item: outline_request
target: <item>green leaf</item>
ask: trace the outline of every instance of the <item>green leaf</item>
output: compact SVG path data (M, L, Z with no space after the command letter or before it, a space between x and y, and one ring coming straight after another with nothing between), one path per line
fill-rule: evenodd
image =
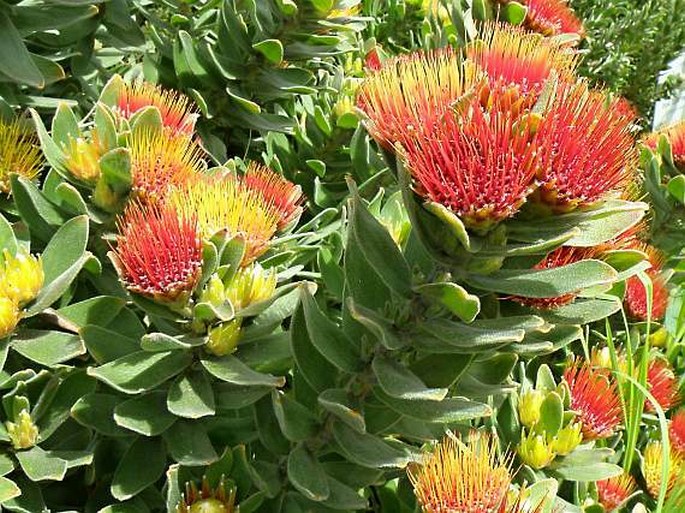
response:
M252 47L266 57L272 64L280 64L283 59L284 50L283 45L278 39L267 39L251 45Z
M17 476L15 480L21 491L21 495L2 504L3 509L21 513L29 513L42 512L47 510L41 491L41 486L27 479L23 476Z
M549 437L553 437L558 433L562 426L564 418L564 409L562 399L556 392L552 391L547 394L540 407L540 419L536 427L536 431L545 433Z
M0 248L6 249L11 255L16 255L19 246L12 226L1 213L0 216Z
M570 304L543 313L545 319L554 324L589 324L610 316L617 312L621 309L621 302L616 299L612 300L596 299L583 299L581 298Z
M461 397L452 397L437 401L415 400L404 400L391 397L380 389L376 388L374 393L378 399L397 412L412 418L426 422L443 423L455 423L490 416L492 412L489 406Z
M155 436L161 434L166 430L178 419L166 409L166 393L162 391L157 391L125 401L115 407L114 412L114 419L117 425L146 436Z
M246 386L261 386L280 387L285 384L285 378L257 372L245 365L237 358L230 355L219 358L209 357L205 356L201 358L201 364L210 374L223 381L237 385Z
M129 394L136 394L150 390L183 371L192 361L193 357L191 353L179 351L152 353L141 351L123 357L98 367L92 367L88 369L88 374L107 384L117 390Z
M67 468L67 463L64 459L59 458L37 446L25 451L20 451L15 454L24 473L30 480L35 482L48 480L57 481L63 480L66 474Z
M603 480L618 476L623 473L623 468L615 464L599 461L582 464L578 464L568 463L563 460L568 458L563 458L557 464L552 467L553 473L561 479L584 482L594 482Z
M0 504L4 505L8 501L15 498L20 496L22 492L15 482L9 479L4 477L0 477Z
M170 453L173 458L180 464L186 466L205 466L215 462L219 459L204 428L200 425L194 424L187 421L179 421L165 431L163 435Z
M49 407L39 416L35 419L42 441L48 440L52 435L63 423L69 419L71 407L82 397L94 391L97 383L82 370L73 370L62 379L56 392L49 403Z
M356 491L339 481L328 476L328 482L330 493L329 497L321 503L326 506L337 510L352 511L366 510L368 506L368 500L362 496Z
M480 311L480 301L478 297L468 293L468 291L455 283L447 282L441 283L432 283L418 286L413 289L422 296L430 300L443 306L452 313L460 318L464 322L469 323L473 321Z
M342 389L329 389L320 393L317 400L320 406L359 433L366 433L366 426L364 417L358 406L353 405L346 391Z
M493 326L492 328L487 328L448 321L440 319L426 321L418 325L418 335L412 340L416 346L431 352L437 353L441 352L470 353L491 349L505 345L509 343L522 341L525 336L525 330L516 326L512 327Z
M115 471L111 485L111 494L118 500L123 501L131 498L158 480L166 468L166 456L163 443L160 439L140 437L131 445L120 461Z
M288 478L292 485L306 497L311 500L319 502L329 498L330 491L325 473L316 458L306 449L304 445L298 444L290 453L287 460L287 472Z
M386 357L377 355L372 362L372 367L375 375L382 390L388 395L398 399L411 400L443 401L449 391L445 388L427 388L425 384L415 375L400 364Z
M69 105L64 102L60 102L57 108L52 121L52 137L56 144L65 146L68 145L70 140L79 138L81 136L81 132L79 128L77 119Z
M12 340L12 348L21 355L35 362L48 367L54 367L59 364L81 355L86 354L86 348L79 336L64 332L56 331L22 330L19 335Z
M134 339L123 335L118 332L91 325L86 325L80 331L80 335L86 346L89 353L97 363L101 364L113 361L130 354L137 352L139 349L139 343Z
M207 376L201 372L192 372L184 375L176 379L169 390L167 400L167 406L170 412L181 417L195 419L216 414L213 390Z
M130 188L132 184L131 157L129 148L114 148L103 155L99 160L99 164L101 171L101 178L109 187L114 192L120 194L126 193Z
M518 2L514 1L510 1L502 7L501 14L502 18L512 25L521 25L524 21L526 17L527 13L527 7Z
M175 337L159 332L152 332L144 335L141 339L140 347L144 350L150 352L158 352L178 350L186 350L204 345L207 340L203 337L198 337L183 335Z
M13 24L6 9L0 10L0 72L1 72L20 84L26 84L39 89L45 87L45 81L43 76L33 61L30 54L23 42L20 34Z
M108 436L120 436L128 434L118 426L114 419L114 411L116 407L122 400L118 397L110 394L92 393L81 397L71 408L71 415L76 421L85 426L93 429L99 433Z
M679 175L670 179L667 185L667 190L676 200L685 205L685 175Z
M68 174L64 166L64 159L65 157L63 151L51 137L44 125L42 119L35 109L29 109L41 146L42 151L49 165L63 176L67 177Z
M24 176L13 174L10 178L12 193L16 207L20 214L22 219L29 227L31 234L44 241L49 240L51 236L55 233L56 229L64 223L65 219L64 215L43 194L34 183Z
M318 392L335 387L335 379L338 372L336 368L326 359L321 354L313 345L308 333L302 306L298 306L291 320L290 333L290 340L292 351L297 367L309 385Z
M407 345L407 341L401 337L393 322L383 316L374 310L359 305L356 301L349 297L347 301L348 310L351 317L366 328L370 333L374 335L385 348L392 350L399 349Z
M411 460L410 455L388 444L379 438L373 435L360 433L339 422L333 423L333 435L344 456L354 463L364 467L375 468L404 468Z
M121 298L112 296L97 296L67 306L60 309L56 312L60 315L80 327L88 325L96 325L104 327L108 325L121 311L125 304L125 300Z
M285 437L292 441L297 442L305 440L313 436L317 430L317 422L316 418L307 408L296 401L290 396L278 391L273 391L271 395L274 412L280 427Z

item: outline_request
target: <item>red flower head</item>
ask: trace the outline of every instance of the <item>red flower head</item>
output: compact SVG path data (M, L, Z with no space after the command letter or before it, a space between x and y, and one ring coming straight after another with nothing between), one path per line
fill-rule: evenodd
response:
M568 4L568 0L525 0L523 3L527 6L528 10L525 22L525 26L532 31L538 32L546 36L552 36L567 33L573 33L582 36L584 32L582 23Z
M685 171L685 121L681 121L651 134L645 138L644 143L653 150L657 149L658 141L662 135L666 136L670 144L675 166L681 170Z
M369 70L374 71L379 71L382 67L382 62L379 53L378 49L379 48L375 47L368 51L365 57L365 65Z
M165 90L157 85L142 81L131 84L126 84L121 88L117 102L118 111L124 118L129 119L137 112L145 107L152 106L159 108L164 126L170 128L173 132L188 135L192 135L198 115L194 107L188 98L176 92Z
M622 413L617 386L606 369L593 367L590 363L577 360L564 371L564 379L568 385L570 391L571 409L577 412L577 419L581 422L584 438L590 440L609 437L614 434L622 418Z
M597 482L598 499L600 504L603 506L605 511L610 513L616 509L628 499L637 488L635 480L631 475L625 473L618 476Z
M670 440L673 451L685 457L685 408L682 408L672 417L669 428Z
M508 110L484 111L478 98L472 98L456 112L449 112L431 133L405 143L405 160L417 183L417 192L432 201L443 205L459 216L467 226L479 229L487 229L496 223L514 215L519 209L533 189L533 180L539 165L538 158L539 153L532 127L534 122L531 117L517 118Z
M263 197L279 214L278 228L282 229L299 216L302 210L301 204L303 196L301 188L277 174L267 167L254 162L250 162L244 175L243 182L247 188L260 192Z
M668 362L660 358L655 358L649 362L647 373L647 386L649 391L664 411L667 411L680 402L678 379ZM655 409L651 401L645 400L645 409L650 412L654 413Z
M622 190L635 179L638 158L632 133L633 117L625 114L625 109L616 108L621 99L613 98L602 92L590 90L586 82L580 81L574 84L567 84L560 86L555 99L539 128L541 145L550 149L546 164L540 175L541 185L539 192L540 200L554 210L565 211L594 203L604 198L609 193Z
M182 137L170 137L160 130L136 130L131 136L129 144L131 155L134 194L144 202L153 202L163 198L172 187L181 186L195 175L202 172L204 167L199 146L194 142Z
M645 272L652 279L652 306L651 319L657 321L662 319L665 315L668 304L669 293L666 282L663 276L662 271L665 258L663 254L657 249L644 243L640 243L633 248L645 252L648 256L648 260L653 266ZM624 298L624 303L628 316L633 319L645 321L648 317L647 291L641 280L636 276L632 276L626 280L626 288Z
M429 52L417 52L385 61L379 70L371 72L358 89L357 105L366 116L365 124L371 136L387 148L391 148L398 142L402 143L406 140L433 131L438 121L454 102L470 90L477 79L473 65L465 65L459 55L453 49L442 49Z
M115 264L126 287L131 291L159 301L168 302L182 301L194 288L200 276L202 257L201 240L198 233L197 220L193 218L179 216L175 210L169 206L151 205L143 205L137 202L132 202L117 223L118 232L116 248L113 253Z

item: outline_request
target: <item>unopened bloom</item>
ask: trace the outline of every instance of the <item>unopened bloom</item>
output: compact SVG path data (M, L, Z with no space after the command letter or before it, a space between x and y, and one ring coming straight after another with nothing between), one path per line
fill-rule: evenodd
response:
M522 462L534 469L542 469L549 465L554 459L556 455L550 444L548 443L545 433L540 434L532 431L527 434L524 433L517 448L517 452Z
M117 101L117 111L124 119L129 119L143 108L151 106L159 109L163 125L176 133L192 135L198 115L193 105L188 98L174 91L163 89L157 85L142 81L138 81L131 84L122 84Z
M252 161L248 165L242 181L248 189L259 192L265 200L278 214L278 230L283 229L299 216L302 211L302 192L301 187L287 180L267 167Z
M543 392L533 389L531 389L519 397L518 406L519 418L522 425L528 428L532 428L539 420L541 415L541 406L545 398L545 394Z
M236 349L240 339L241 329L241 323L240 319L234 319L209 329L208 334L208 339L205 348L208 352L216 356L223 356L232 353Z
M16 301L0 295L0 339L7 337L13 332L20 320L21 316L20 309Z
M652 281L652 292L651 319L658 322L665 316L668 305L669 292L662 271L665 259L664 255L658 249L646 244L635 244L635 248L647 253L648 260L652 267L645 272ZM649 317L647 290L638 276L632 276L626 280L626 288L624 298L624 303L628 316L636 320L646 321Z
M664 411L668 411L672 407L680 402L678 379L674 371L668 362L660 358L654 358L649 363L647 371L647 386L650 393ZM654 406L649 400L645 400L645 409L650 412L655 412Z
M575 450L579 446L583 439L582 430L582 424L577 422L573 422L560 429L558 433L554 436L550 442L550 448L559 456L566 456Z
M10 174L15 173L30 179L36 178L43 164L43 156L37 140L33 134L18 120L7 122L0 119L0 192L10 194Z
M669 436L671 445L674 451L685 458L685 408L681 408L671 419L669 426Z
M581 36L584 34L582 23L568 4L568 0L524 0L523 2L527 7L527 15L524 23L527 28L533 31L538 32L546 36L551 36L559 34L575 33Z
M663 451L663 444L659 441L651 441L644 450L643 459L643 475L647 486L647 490L652 497L658 497L662 482L662 469L664 464ZM667 489L670 491L673 487L678 479L683 468L683 457L673 451L671 451L669 457L669 468Z
M630 474L624 473L618 476L596 482L599 503L603 506L605 511L609 513L615 510L629 498L637 488L634 478Z
M571 409L578 413L577 418L582 424L582 431L585 439L591 440L601 438L605 438L613 435L621 421L622 415L620 400L616 383L605 369L593 367L590 363L577 360L567 368L564 374L564 378L569 388Z
M252 304L258 303L267 300L272 297L276 288L277 280L277 276L275 271L271 269L263 269L259 263L255 262L249 266L238 269L228 285L225 288L225 296L231 303L236 311L246 308Z
M170 302L186 299L197 283L200 276L202 257L201 239L198 234L196 217L180 215L170 206L152 205L145 205L135 202L129 205L124 214L117 222L118 232L116 247L114 251L114 260L124 284L131 291L159 301Z
M675 166L685 171L685 120L664 128L648 136L644 141L647 146L656 151L659 139L662 135L666 137L669 142Z
M14 448L18 450L31 448L36 445L38 437L39 431L37 427L34 423L28 411L23 409L18 415L14 422L10 421L6 422L6 427L7 433Z
M20 306L24 305L35 299L43 286L44 278L44 274L41 259L20 250L14 256L5 248L2 253L2 258L0 264L0 293L6 297L14 301Z
M432 452L425 454L421 464L409 468L408 475L423 513L480 512L488 513L498 512L507 499L507 494L511 481L510 464L507 458L498 454L495 440L483 435L476 435L466 443L447 436Z
M236 491L235 487L228 490L222 477L216 488L212 490L206 476L202 481L200 490L193 482L186 484L186 489L181 501L176 508L176 513L234 513L238 511L235 505L236 495Z
M80 137L71 137L66 145L62 148L64 155L64 165L72 176L81 181L93 185L100 176L101 172L99 161L105 152L104 148L100 145L96 133L92 133L90 138Z
M615 107L620 100L608 96L605 92L591 90L585 81L579 81L574 84L563 84L558 88L556 96L538 129L542 147L546 148L544 164L538 176L541 184L537 194L541 202L556 211L568 211L580 206L590 205L604 198L609 194L622 189L635 180L638 159L631 128L635 119Z

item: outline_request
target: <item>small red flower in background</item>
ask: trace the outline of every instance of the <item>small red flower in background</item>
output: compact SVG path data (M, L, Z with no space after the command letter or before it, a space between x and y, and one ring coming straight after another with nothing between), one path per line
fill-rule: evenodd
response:
M632 248L645 252L652 267L645 272L652 281L652 304L651 319L657 321L662 319L665 315L668 305L669 292L662 271L665 259L664 255L658 249L644 243L638 243ZM647 291L641 280L636 275L626 279L626 288L624 298L624 303L628 316L636 320L644 321L648 319Z
M376 71L380 70L382 67L382 63L377 47L373 47L366 55L364 61L365 65L369 70Z
M680 169L685 171L685 120L659 130L651 134L645 138L644 143L653 150L656 150L660 137L664 134L670 143L674 164Z
M135 202L129 205L123 215L117 220L118 235L113 253L115 264L126 287L131 291L156 300L167 302L175 302L193 290L200 276L202 257L202 249L196 219L179 216L175 210L169 206L145 205Z
M625 473L618 476L596 482L599 503L603 506L606 512L612 512L628 499L635 491L637 487L635 480L631 475Z
M568 211L580 206L590 205L604 198L610 193L622 190L635 179L638 160L632 129L635 119L616 107L620 99L610 97L603 92L591 90L583 80L573 84L560 86L556 96L539 127L541 146L549 149L545 164L539 176L541 183L538 196L540 200L556 211Z
M529 29L547 36L572 33L582 36L584 32L582 23L568 4L568 0L525 0L523 3L527 6L528 10L524 24Z
M282 229L299 216L302 210L301 204L303 196L302 191L300 187L287 180L267 167L254 161L249 163L243 178L243 182L247 188L260 192L264 199L279 213L278 229Z
M669 428L669 436L672 448L674 451L682 456L685 456L685 408L682 408L672 417Z
M159 108L164 126L169 128L175 132L187 135L192 135L198 115L190 100L186 97L174 91L163 89L157 85L142 81L126 84L120 91L117 101L118 113L128 120L137 112L145 107L152 106Z
M656 358L650 361L647 372L647 389L665 412L680 402L679 393L678 379L668 362L660 358ZM651 401L645 400L645 410L653 413L656 411Z
M577 418L582 424L582 431L585 439L590 440L609 437L614 434L622 418L622 411L617 386L606 369L593 367L590 363L577 360L565 370L563 378L569 386L570 394L571 409L577 412Z

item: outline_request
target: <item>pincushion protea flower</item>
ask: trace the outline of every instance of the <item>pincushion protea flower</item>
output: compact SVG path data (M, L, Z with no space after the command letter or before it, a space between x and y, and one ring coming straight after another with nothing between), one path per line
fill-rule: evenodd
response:
M203 177L198 175L182 188L177 188L170 193L168 201L179 212L183 213L187 217L196 216L201 236L207 239L220 232L224 232L230 237L242 237L246 246L245 254L242 264L247 265L267 250L269 241L276 232L280 216L279 212L263 197L260 191L252 189L242 182L241 178L233 176L217 177Z
M581 423L584 438L590 440L609 437L614 434L622 418L622 411L616 382L611 377L610 373L605 369L593 367L588 361L576 360L565 371L563 377L569 388L571 409L577 413L577 418Z
M170 302L185 301L194 288L200 276L202 257L201 239L198 234L197 217L177 213L170 205L143 205L138 202L131 202L117 222L118 234L116 241L116 247L113 252L113 261L126 287L131 291L161 302Z
M654 150L657 148L658 142L662 135L666 136L670 144L674 163L680 170L685 170L685 121L681 121L651 134L644 139L644 144Z
M663 446L661 441L652 441L645 448L643 454L643 475L647 486L647 490L652 497L656 498L659 494L662 482L662 471L664 463L663 452ZM673 451L670 451L669 458L669 471L667 489L670 491L676 483L685 467L683 457Z
M243 178L243 182L247 188L260 192L264 199L277 211L279 216L278 225L279 230L284 228L300 215L302 209L301 205L302 199L302 191L300 187L287 180L267 167L253 161L248 164L245 174Z
M14 256L5 248L2 253L2 258L0 262L0 294L16 302L19 306L23 306L35 299L43 286L44 278L44 273L40 257L35 257L24 251L18 251Z
M186 489L181 501L176 508L176 513L236 513L240 510L235 506L236 494L236 490L234 487L227 491L223 476L216 488L212 490L207 478L203 478L200 490L194 483L186 483Z
M504 110L484 111L478 98L473 97L457 111L448 113L431 133L405 143L404 156L407 165L416 181L418 194L443 205L459 216L466 226L485 230L516 213L533 189L533 180L539 165L539 152L533 132L534 119L530 118L519 118Z
M685 458L685 408L681 408L672 418L669 427L669 432L671 445L674 451Z
M654 358L649 363L647 371L647 382L648 390L663 410L667 411L680 402L678 379L669 363L661 358ZM655 409L651 401L645 400L645 410L654 413Z
M632 127L635 119L616 107L619 99L610 97L603 92L591 90L585 81L560 86L556 96L538 129L542 147L550 150L539 176L541 184L538 194L541 201L556 211L568 211L580 206L590 205L604 198L610 193L622 190L636 178L638 156L635 148Z
M430 453L425 455L421 464L409 468L408 475L423 513L450 513L454 512L497 513L506 511L507 495L511 481L509 458L497 454L497 441L482 434L473 434L466 443L448 436Z
M164 126L179 134L192 135L198 115L194 107L188 98L174 91L166 90L157 85L142 81L122 85L117 100L117 112L128 120L136 113L145 107L153 106L159 109Z
M133 191L137 198L144 202L156 201L162 199L172 187L179 187L204 170L204 163L201 157L201 150L197 144L185 138L175 137L170 137L162 131L151 129L134 131L130 137L129 144L131 155L131 167L133 182Z
M379 70L371 72L358 89L357 104L366 117L365 124L371 136L388 149L396 144L434 130L434 126L455 101L471 90L478 78L473 66L464 64L461 57L453 49L442 49L433 51L417 52L385 61Z
M4 296L0 296L0 339L7 337L12 333L18 324L21 318L21 312L19 306L16 301Z
M36 178L43 164L43 155L37 140L19 119L10 122L4 121L0 118L0 192L10 194L10 174L15 173L30 179Z
M635 243L632 248L640 250L647 254L648 260L652 267L645 272L652 281L652 301L651 320L660 320L665 316L668 305L669 292L662 271L665 260L665 256L657 249L645 243ZM632 276L626 280L626 288L624 298L624 303L628 316L634 319L645 321L649 316L647 297L647 290L638 276Z
M523 3L527 6L528 10L524 24L529 29L547 36L551 36L559 34L570 33L578 34L580 36L584 34L582 23L568 4L568 0L524 0Z
M637 487L635 480L631 475L625 473L618 476L596 482L599 503L604 507L605 511L610 513L616 509L628 499L635 491Z

